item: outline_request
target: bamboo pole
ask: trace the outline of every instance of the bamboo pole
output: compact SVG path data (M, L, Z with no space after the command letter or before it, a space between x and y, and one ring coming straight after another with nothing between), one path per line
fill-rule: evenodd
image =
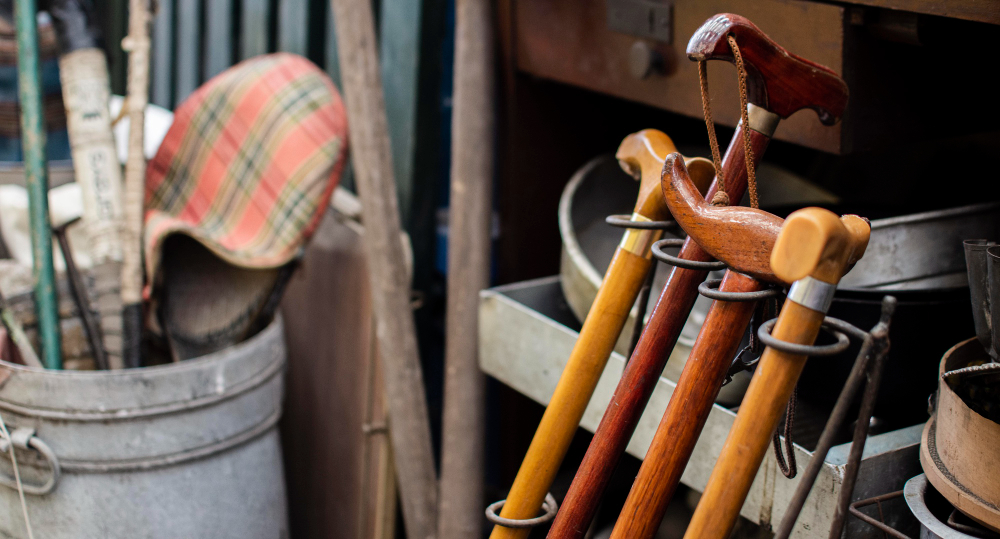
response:
M43 364L50 369L62 369L61 344L50 223L48 207L48 179L46 149L46 134L44 126L36 12L37 8L35 0L15 0L18 53L18 78L21 113L22 145L27 189L29 197L29 220L31 233L35 304L38 321Z
M489 284L491 243L490 230L494 159L494 82L492 4L489 0L456 0L456 10L451 185L449 228L444 403L442 432L440 501L438 519L438 536L442 539L464 539L478 535L482 525L485 426L484 377L478 366L478 322L479 292Z
M351 0L332 0L339 57L354 156L353 164L363 211L365 243L372 286L373 307L392 426L389 430L392 442L407 538L428 539L436 536L438 492L430 434L429 418L409 296L410 289L404 254L400 247L401 227L383 93L377 54L373 15L370 3Z
M141 363L141 342L143 322L142 303L143 274L142 257L142 241L144 190L146 163L144 148L144 116L149 96L150 39L149 30L151 19L147 0L129 0L129 34L122 43L123 49L129 52L127 95L124 106L128 108L129 128L128 155L125 168L124 201L124 226L122 232L122 260L121 287L123 334L122 356L125 367L139 367Z

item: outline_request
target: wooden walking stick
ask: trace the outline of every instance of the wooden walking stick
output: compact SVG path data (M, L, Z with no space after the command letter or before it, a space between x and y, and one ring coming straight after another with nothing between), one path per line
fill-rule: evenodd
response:
M62 369L61 335L60 331L49 213L48 208L48 180L45 132L39 57L36 6L35 0L16 0L14 9L17 32L18 54L18 79L21 114L22 143L26 182L29 199L29 216L31 236L35 301L43 364L50 369Z
M724 191L730 200L741 200L748 182L747 153L749 149L751 163L758 164L779 120L803 108L815 109L822 124L834 124L846 107L847 87L843 80L830 70L789 53L772 41L744 17L722 13L711 18L692 35L687 51L689 58L699 61L703 84L703 100L708 103L705 62L712 59L723 59L741 65L748 104L743 107L744 115L722 161L721 170L705 198L715 201L724 179ZM612 398L616 405L607 409L550 531L549 537L583 537L597 509L599 502L630 439L698 294L697 287L707 273L707 269L674 267ZM752 307L741 303L722 308L706 325L719 331L716 353L731 360L752 312ZM702 249L694 238L687 238L678 257L702 264L723 253L711 240L709 229L704 239L707 249ZM729 275L720 287L722 292L747 292L759 290L759 284L745 276ZM706 105L706 117L715 157L718 162L710 109ZM707 399L713 390L705 385L701 399ZM743 271L766 271L758 266ZM697 437L698 427L688 435Z
M82 224L88 235L90 253L94 262L95 304L100 316L102 340L111 368L122 368L122 321L120 289L121 281L123 208L121 171L114 143L109 110L110 86L107 64L103 49L99 46L93 12L94 6L89 0L53 0L49 8L60 43L60 75L75 176L81 188L84 208Z
M774 339L790 344L809 345L814 343L839 281L851 263L864 253L870 234L870 226L866 220L851 214L840 218L831 212L817 208L807 208L793 213L786 219L771 256L771 267L781 280L793 283L771 334ZM784 410L805 364L806 356L769 347L764 351L728 437L684 537L688 539L724 539L729 535Z
M662 235L660 230L627 229L616 251L557 386L538 427L499 516L503 519L521 520L535 518L569 446L576 429L652 264L650 246ZM631 220L639 223L664 220L669 216L659 185L663 159L676 149L668 136L656 130L645 130L625 137L616 155L622 167L640 181L639 193ZM492 539L526 537L530 530L526 528L512 528L497 524L491 535ZM710 174L704 174L706 184Z
M129 52L127 97L124 106L128 108L129 128L128 155L125 168L125 175L123 209L124 217L121 278L122 322L123 341L122 348L123 363L127 367L139 367L141 363L141 343L143 322L142 301L143 276L142 255L142 238L146 161L144 149L144 116L149 94L150 39L149 34L150 17L148 0L129 0L129 32L121 46Z
M400 247L401 229L382 85L380 74L371 3L352 0L333 0L332 4L344 92L354 156L353 165L363 210L366 250L371 281L373 309L391 425L390 430L406 534L409 539L428 539L436 536L438 487L431 441L429 417L410 301L410 288L404 253Z
M481 535L483 498L485 425L485 378L478 364L478 325L479 291L489 286L493 173L493 138L494 134L492 4L487 0L457 0L455 7L456 13L451 185L449 228L444 404L442 429L440 502L438 520L439 539L463 539Z
M712 207L691 193L687 172L676 156L669 156L665 165L664 189L668 204L681 226L701 245L730 267L718 288L721 293L741 293L747 301L716 300L711 307L626 501L611 537L652 538L657 530L728 371L757 302L755 298L763 298L764 282L783 282L770 268L770 256L783 220L760 210L742 207Z

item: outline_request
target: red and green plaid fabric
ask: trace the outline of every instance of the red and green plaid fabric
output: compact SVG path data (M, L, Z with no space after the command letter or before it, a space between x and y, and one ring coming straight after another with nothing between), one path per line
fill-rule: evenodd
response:
M318 225L343 169L347 148L347 124L343 103L331 80L310 61L292 54L273 54L244 61L211 79L176 109L174 122L153 160L149 162L146 179L144 244L147 276L150 283L155 280L164 238L178 232L191 236L234 265L251 268L273 268L289 262Z

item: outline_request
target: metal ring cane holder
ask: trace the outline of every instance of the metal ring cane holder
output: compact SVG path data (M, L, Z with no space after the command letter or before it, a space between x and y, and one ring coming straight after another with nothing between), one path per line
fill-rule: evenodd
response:
M547 493L542 506L546 514L530 519L511 519L500 517L498 513L502 508L506 501L505 499L492 503L486 508L485 513L487 520L494 524L508 528L521 529L531 528L548 522L554 519L558 510L558 505L554 497L551 493Z

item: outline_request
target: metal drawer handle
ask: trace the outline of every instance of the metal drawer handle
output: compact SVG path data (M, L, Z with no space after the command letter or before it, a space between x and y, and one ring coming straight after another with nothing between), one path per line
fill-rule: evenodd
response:
M60 477L60 467L58 459L50 447L42 440L35 435L35 430L31 428L21 427L10 432L10 440L0 438L0 453L6 454L12 447L24 450L33 450L40 454L47 462L52 472L48 480L43 485L35 485L22 483L23 492L30 495L43 496L53 491ZM16 481L13 477L9 477L5 475L0 475L0 484L14 490L18 489Z

